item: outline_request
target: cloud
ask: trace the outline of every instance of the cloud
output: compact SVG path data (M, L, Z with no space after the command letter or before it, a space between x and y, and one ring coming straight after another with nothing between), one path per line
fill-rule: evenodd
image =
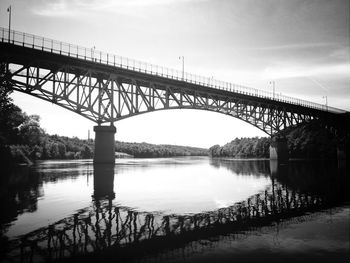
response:
M339 60L349 59L350 52L350 48L347 44L345 47L342 47L334 50L330 52L330 53L329 57L333 59L341 59Z
M290 50L310 49L322 47L330 47L339 46L339 43L334 43L328 42L326 43L298 43L281 45L269 46L256 47L246 48L241 48L244 49L249 50L266 51L270 51L268 50L274 51L283 50L281 51Z
M74 3L74 8L70 8L69 3L68 1L64 0L59 0L55 1L45 1L40 4L32 6L32 12L35 14L42 16L54 17L65 16L70 16L77 15L76 1L72 1L71 3Z
M286 66L281 65L267 68L263 71L262 76L265 79L283 79L301 77L324 76L347 77L349 76L350 68L350 64L346 63L341 64L323 65L310 65L304 66L284 65Z
M132 15L131 9L138 8L153 7L160 6L164 6L174 4L196 2L202 2L208 0L127 0L129 1L121 0L57 0L55 1L41 1L40 4L32 8L32 10L35 14L43 16L70 16L92 12L100 11L124 13L128 10Z

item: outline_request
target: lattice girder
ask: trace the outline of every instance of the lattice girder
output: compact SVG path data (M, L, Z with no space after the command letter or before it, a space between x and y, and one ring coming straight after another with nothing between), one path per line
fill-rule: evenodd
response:
M122 71L106 71L90 67L86 67L64 64L49 68L41 68L41 61L32 61L25 64L8 64L9 71L4 76L2 81L10 81L13 85L13 89L49 101L74 112L99 124L104 123L110 123L136 115L157 110L172 109L195 109L212 111L228 115L242 120L258 128L268 134L272 135L290 126L295 126L319 117L318 115L309 112L297 110L292 105L284 104L277 104L272 101L257 99L247 96L240 96L234 92L210 89L199 86L189 85L180 81L170 83L165 79L154 79L130 74L126 74Z

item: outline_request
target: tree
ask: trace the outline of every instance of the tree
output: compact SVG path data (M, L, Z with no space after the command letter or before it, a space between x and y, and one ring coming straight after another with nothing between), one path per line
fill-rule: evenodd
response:
M28 117L25 113L25 121L21 124L19 128L20 132L20 136L22 140L22 144L26 144L30 146L40 145L41 144L41 140L44 134L43 130L40 126L40 117L37 115L30 115Z
M84 145L84 147L82 151L81 152L81 157L85 159L91 158L93 157L93 153L91 149L88 145Z
M267 158L269 157L269 153L270 139L262 137L262 138L255 137L253 138L236 138L229 143L226 144L222 147L218 145L212 146L209 150L209 154L214 157L262 157Z
M19 135L19 131L18 127L22 124L24 120L24 116L20 108L13 104L12 99L8 96L12 92L10 88L11 84L6 79L5 72L6 74L6 64L2 63L0 65L0 158L3 164L9 165L13 160L11 152L10 144L17 144L20 140Z
M25 120L25 115L20 108L13 104L12 100L9 96L10 92L6 90L3 86L0 86L0 145L17 144L20 140L19 131L19 127Z
M59 159L60 157L59 148L57 143L51 143L50 146L50 155L52 159Z
M60 142L56 144L58 144L58 146L59 158L62 159L66 158L65 157L66 152L66 148L64 144Z
M209 152L210 156L217 157L221 156L221 149L220 145L215 145L209 148Z

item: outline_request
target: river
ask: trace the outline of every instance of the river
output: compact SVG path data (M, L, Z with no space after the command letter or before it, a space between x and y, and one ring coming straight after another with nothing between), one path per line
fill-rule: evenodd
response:
M269 160L248 160L212 159L205 157L181 157L175 158L143 159L117 159L115 166L93 165L91 160L55 161L42 161L29 168L23 168L2 174L0 190L1 210L0 221L1 227L0 262L99 261L137 262L282 262L330 262L348 262L350 250L349 204L349 173L345 163L307 161L291 161L285 166Z

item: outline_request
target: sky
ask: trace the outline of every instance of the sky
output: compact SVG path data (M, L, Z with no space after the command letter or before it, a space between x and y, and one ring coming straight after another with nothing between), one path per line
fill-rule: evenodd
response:
M8 5L12 7L12 29L83 46L90 48L94 46L98 50L181 70L182 62L178 56L185 56L185 72L197 74L272 92L271 80L275 82L276 92L323 104L327 95L328 105L350 111L350 29L349 24L350 0L155 0L0 0L0 26L8 28ZM268 136L257 128L240 120L218 113L194 110L168 110L139 115L116 122L116 139L122 141L185 145L209 147L215 144L223 145L237 137ZM92 137L94 123L76 114L55 105L27 95L15 92L10 95L16 104L29 114L37 114L41 116L41 125L50 134L87 138L89 129Z

